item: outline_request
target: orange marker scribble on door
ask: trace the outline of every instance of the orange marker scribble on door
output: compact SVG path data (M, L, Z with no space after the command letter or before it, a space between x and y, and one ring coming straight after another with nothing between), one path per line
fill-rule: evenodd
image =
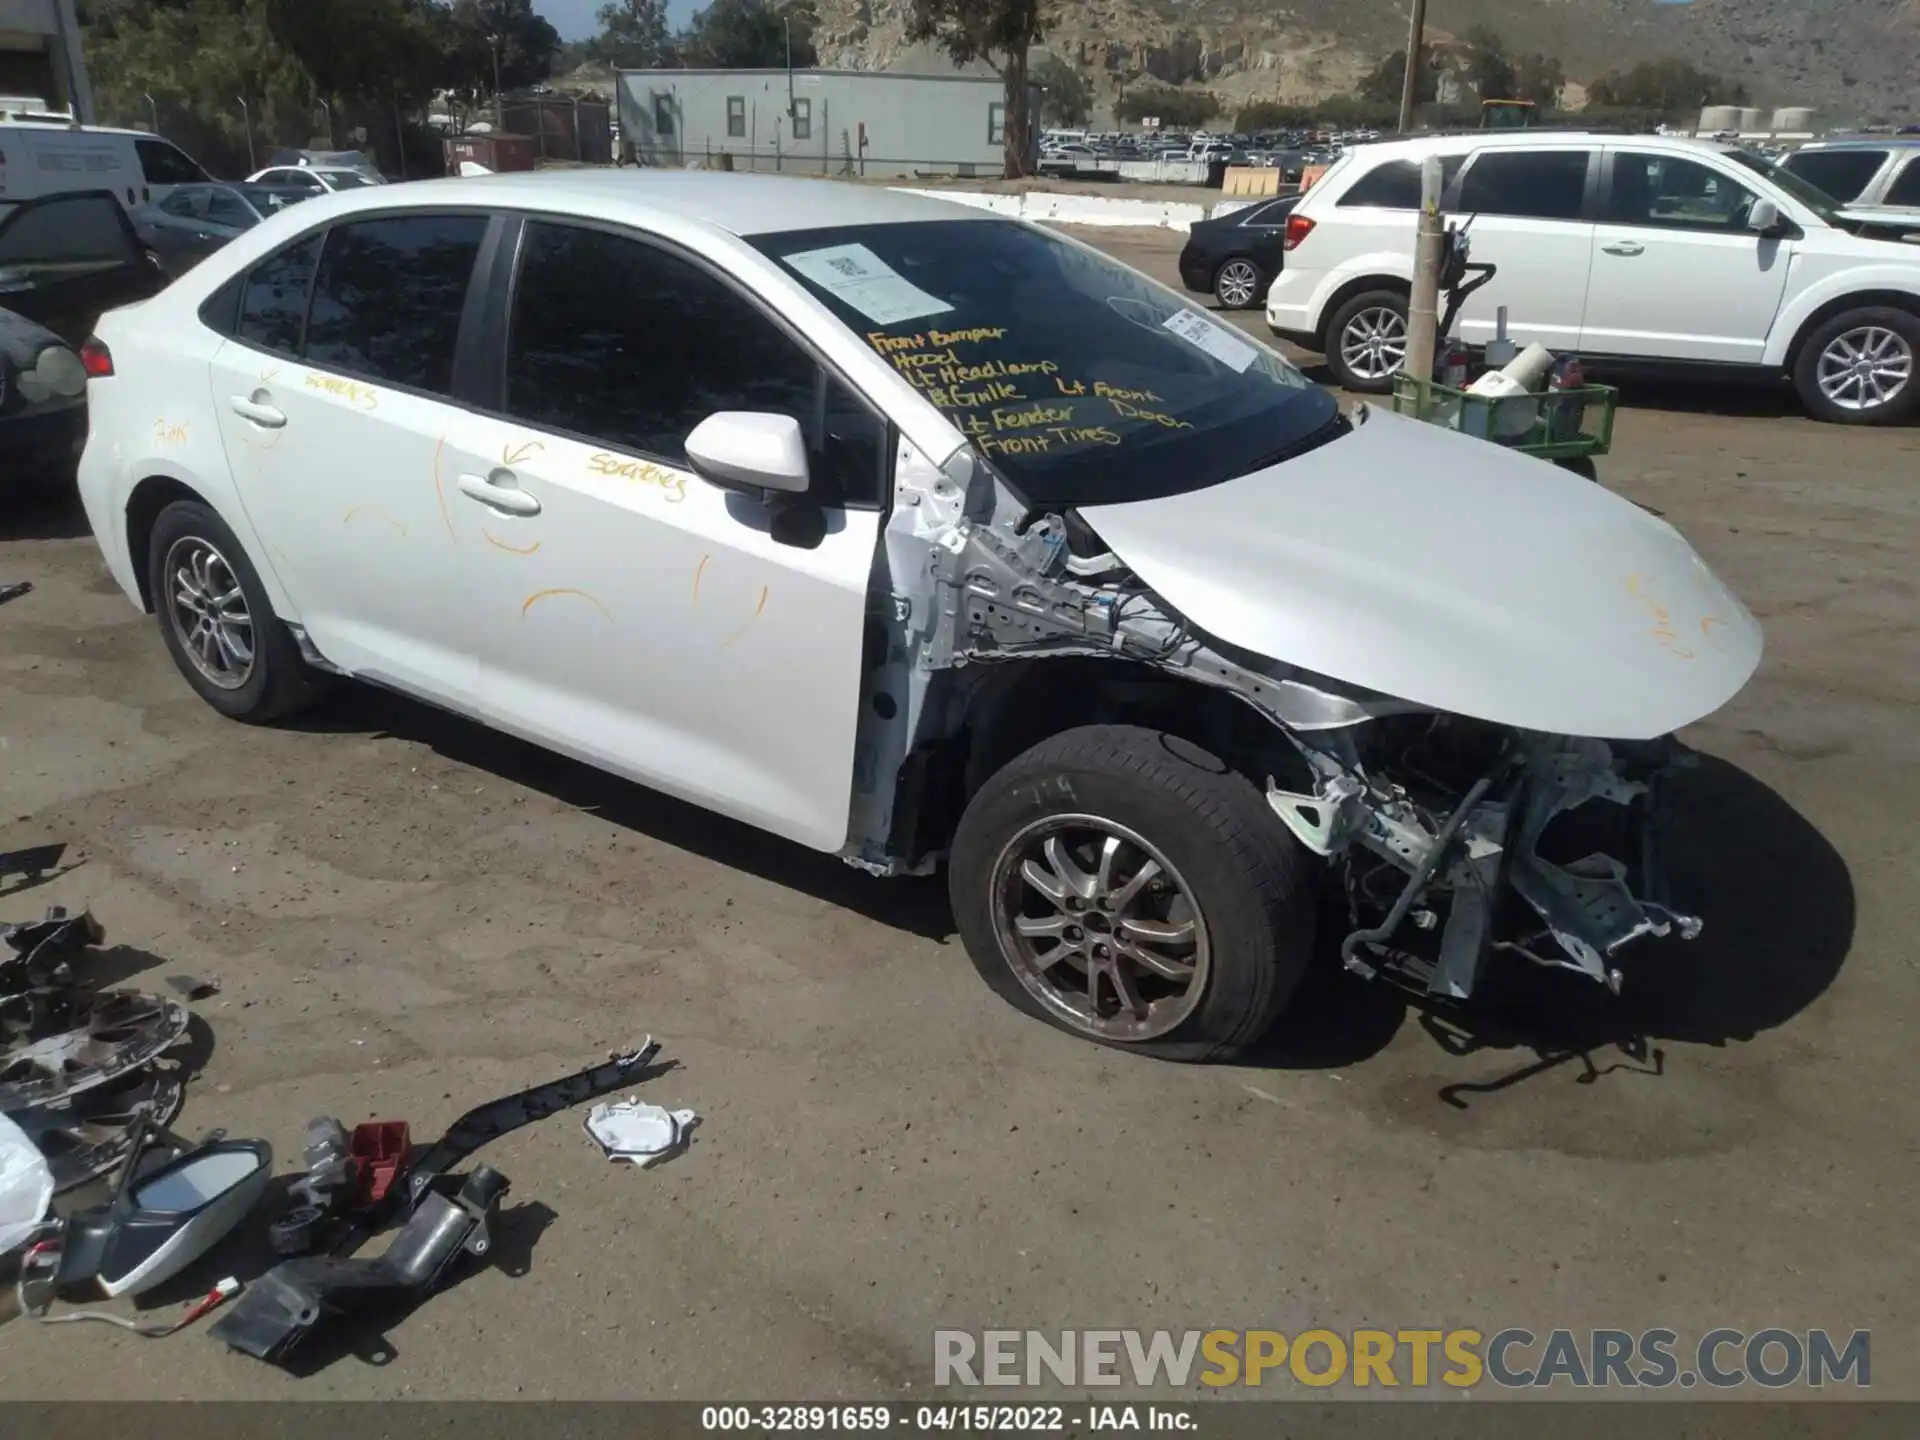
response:
M536 540L531 545L524 547L514 546L497 538L489 532L483 529L481 533L484 540L495 548L517 555L530 555L540 550L542 542Z
M345 400L363 410L372 411L379 409L379 398L376 390L368 385L310 371L305 377L305 387Z
M155 431L155 444L163 446L187 445L189 436L188 424L184 422L170 423L163 419L156 422Z
M440 513L450 538L457 544L457 536L444 491L444 486L441 470L441 461L446 443L446 437L444 433L439 439L434 450L432 469L434 486Z
M768 587L763 585L760 590L758 601L751 617L722 641L721 649L730 648L735 642L743 637L765 610L769 594Z
M501 459L503 466L511 467L523 463L535 453L544 449L543 443L536 441L528 441L516 446L510 443L503 446Z
M566 587L539 590L527 597L522 606L523 618L536 602L560 596L571 596L584 600L601 614L603 618L611 622L612 616L604 604L594 596L582 590Z
M407 532L405 526L377 504L368 504L352 507L343 516L343 524L353 521L357 515L370 514L388 525L403 538Z

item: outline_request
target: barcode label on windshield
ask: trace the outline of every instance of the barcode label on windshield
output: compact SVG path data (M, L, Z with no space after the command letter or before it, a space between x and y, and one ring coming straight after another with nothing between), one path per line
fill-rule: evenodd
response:
M950 312L954 307L909 282L864 245L846 244L784 256L785 264L864 315L871 322L883 325Z
M1163 322L1163 328L1205 353L1237 374L1244 373L1258 357L1258 349L1194 310L1182 309Z

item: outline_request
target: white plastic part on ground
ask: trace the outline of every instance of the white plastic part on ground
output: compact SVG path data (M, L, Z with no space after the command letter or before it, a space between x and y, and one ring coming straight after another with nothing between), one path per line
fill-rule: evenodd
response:
M583 1125L587 1132L601 1146L611 1160L628 1162L642 1169L682 1150L692 1129L700 1119L693 1110L672 1111L629 1097L626 1101L597 1103L589 1112Z
M53 1177L44 1157L16 1124L4 1115L0 1115L0 1254L8 1253L30 1238L45 1216L54 1192Z

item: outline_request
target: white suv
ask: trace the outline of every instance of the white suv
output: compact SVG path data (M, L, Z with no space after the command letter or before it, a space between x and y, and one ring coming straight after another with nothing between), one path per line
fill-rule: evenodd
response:
M1336 378L1349 389L1381 394L1403 362L1421 161L1436 154L1445 162L1445 212L1471 224L1472 258L1498 266L1496 279L1466 303L1459 325L1461 339L1481 344L1493 334L1497 307L1508 307L1515 339L1579 353L1600 368L1790 376L1809 413L1833 422L1880 425L1907 417L1920 405L1920 247L1853 233L1823 193L1735 147L1671 137L1531 132L1430 137L1363 147L1347 155L1305 196L1289 220L1284 269L1268 293L1267 319L1276 334L1325 354Z

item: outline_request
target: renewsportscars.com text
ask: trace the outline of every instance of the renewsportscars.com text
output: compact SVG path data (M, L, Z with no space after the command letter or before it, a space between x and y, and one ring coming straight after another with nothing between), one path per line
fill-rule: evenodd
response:
M1688 1342L1673 1330L1545 1330L1511 1327L1489 1333L1470 1329L1249 1330L1175 1331L1109 1330L934 1332L935 1386L1132 1386L1139 1389L1203 1387L1473 1388L1675 1389L1844 1385L1864 1389L1871 1384L1870 1332L1714 1329Z

